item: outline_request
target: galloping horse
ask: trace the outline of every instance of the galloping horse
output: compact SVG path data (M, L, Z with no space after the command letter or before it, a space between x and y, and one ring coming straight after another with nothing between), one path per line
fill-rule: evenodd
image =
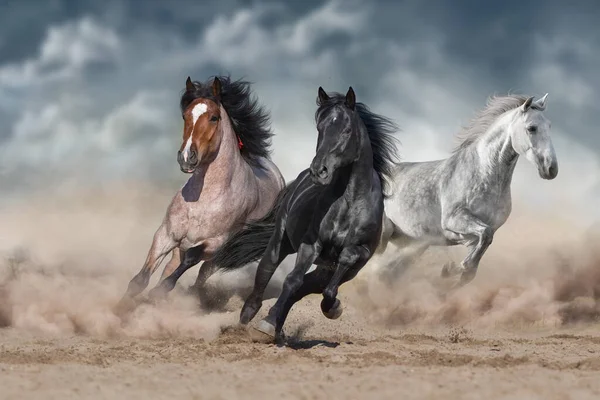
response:
M150 292L151 297L157 297L173 289L178 279L185 271L203 260L209 260L213 253L224 241L231 231L241 228L245 222L262 218L271 209L278 194L285 185L282 175L269 157L272 134L269 128L270 120L268 114L252 96L249 83L244 81L231 81L229 77L217 77L205 83L193 82L188 76L185 90L179 102L184 123L183 142L176 158L183 172L192 174L182 189L178 191L168 208L165 218L156 232L146 260L140 272L131 280L122 302L139 294L147 287L150 277L168 253L178 249L164 271L161 283ZM199 290L215 270L213 262L205 261L201 266L195 286Z
M495 232L505 223L511 212L511 192L510 187L514 169L520 155L524 155L531 163L537 166L540 177L550 180L558 175L558 163L550 136L551 122L542 114L546 107L547 94L535 102L532 97L513 95L490 98L487 105L459 135L461 142L450 158L426 162L402 162L393 171L393 193L385 202L385 214L384 231L378 253L383 252L389 241L409 249L404 267L413 262L431 245L449 246L461 244L469 246L469 252L459 268L453 263L446 264L442 270L442 276L461 275L455 287L463 286L475 277L480 260L491 243Z
M239 268L261 257L255 279L254 290L247 299L241 312L240 322L245 325L255 316L262 304L264 291L277 267L287 255L297 253L295 268L286 277L281 294L267 316L258 326L258 331L282 340L282 326L293 304L310 293L324 293L320 308L327 318L336 319L342 314L342 307L337 296L339 286L354 277L368 261L379 244L382 227L386 179L391 171L396 153L394 138L391 133L396 130L395 125L387 118L374 114L363 103L356 103L354 90L350 88L345 96L337 93L329 95L319 87L316 118L318 132L317 151L309 169L305 170L282 191L269 215L237 232L215 252L213 261L218 269L229 270ZM318 265L315 271L307 273L313 264Z

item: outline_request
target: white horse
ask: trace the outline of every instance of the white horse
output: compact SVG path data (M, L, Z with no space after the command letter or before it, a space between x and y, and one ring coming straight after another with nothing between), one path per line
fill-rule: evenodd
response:
M457 287L466 284L475 277L480 260L491 243L495 232L505 223L511 212L511 181L518 158L522 155L537 167L540 177L549 180L554 179L558 173L557 157L550 137L551 123L544 115L548 93L535 102L532 97L513 95L490 98L487 105L459 135L460 143L451 156L446 159L426 162L410 162L400 163L393 173L393 193L385 201L384 230L378 253L383 253L389 241L405 248L408 253L403 261L408 264L416 260L430 246L451 246L460 244L468 246L469 252L458 268L453 262L444 266L441 276L461 275Z

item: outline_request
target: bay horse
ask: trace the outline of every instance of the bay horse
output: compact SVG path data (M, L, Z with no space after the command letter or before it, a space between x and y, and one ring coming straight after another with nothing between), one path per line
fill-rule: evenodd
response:
M405 258L400 261L405 264L383 272L394 275L404 270L421 256L430 245L442 246L465 245L470 251L459 267L451 262L442 267L442 277L460 276L453 288L459 287L474 279L480 260L492 242L494 234L507 220L512 210L511 182L517 161L521 155L535 165L541 178L551 180L558 175L558 162L550 135L551 123L544 115L548 93L536 101L531 97L511 95L490 98L487 105L459 135L460 142L450 158L441 160L422 162L404 162L393 168L392 193L385 201L385 219L381 245L376 253L382 253L390 241L408 250Z
M357 103L351 86L346 95L335 93L329 95L320 87L318 91L316 118L318 134L316 154L309 168L304 170L282 191L270 213L263 219L249 224L234 233L214 254L213 263L221 270L234 270L260 258L253 289L241 310L240 323L247 324L252 320L262 305L264 291L274 272L286 256L297 253L294 269L287 275L280 295L266 318L259 323L257 329L279 341L283 339L282 327L292 305L310 293L323 293L321 309L326 318L337 319L342 313L342 307L337 295L339 286L354 277L368 261L379 244L382 227L386 181L395 162L396 150L393 133L397 128L390 119L373 113L362 103ZM317 269L308 272L314 263Z
M138 295L147 287L151 276L168 253L173 252L173 258L165 268L161 281L150 293L150 298L159 298L173 289L180 276L187 270L203 260L195 285L195 289L201 289L206 280L215 272L214 264L210 261L212 254L225 240L231 231L241 228L245 222L262 218L271 209L278 194L285 184L282 174L270 158L271 135L269 115L253 96L248 82L241 80L233 81L227 76L218 76L206 82L192 82L189 76L179 103L183 120L183 142L177 154L177 158L181 171L192 175L171 201L161 225L156 232L144 265L139 272L130 282L121 303Z

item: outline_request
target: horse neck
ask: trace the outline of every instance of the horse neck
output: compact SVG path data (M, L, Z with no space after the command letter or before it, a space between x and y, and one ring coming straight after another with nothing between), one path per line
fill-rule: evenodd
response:
M481 139L476 142L474 147L476 156L480 164L480 170L483 174L484 178L491 181L495 180L510 184L512 177L518 158L518 154L514 149L508 129L509 124L512 117L512 112L507 112L498 119L488 130Z
M364 182L370 182L373 175L373 152L369 138L366 131L361 141L362 145L360 150L358 159L348 166L346 181L346 185L344 193L347 198L356 198L364 195L365 187ZM368 187L369 191L372 188Z
M199 170L195 173L196 177L212 184L228 187L231 183L235 176L244 176L242 171L249 166L244 160L239 150L237 136L233 129L231 122L224 108L220 105L221 119L218 135L221 135L221 140L214 159L203 168Z

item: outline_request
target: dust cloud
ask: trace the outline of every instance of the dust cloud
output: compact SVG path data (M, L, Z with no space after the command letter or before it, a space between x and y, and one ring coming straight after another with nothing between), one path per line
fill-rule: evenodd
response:
M237 321L237 307L227 312L204 314L195 298L181 290L193 282L197 267L187 273L166 301L156 304L142 303L124 320L112 312L130 280L141 266L153 235L174 192L173 188L125 184L86 190L75 188L44 196L31 196L28 200L3 206L0 210L0 251L3 257L0 272L0 326L50 335L86 334L96 337L194 337L211 340ZM502 326L516 328L534 326L553 327L596 320L600 312L597 301L600 296L600 252L595 245L600 235L567 219L562 219L533 210L515 210L506 225L497 232L494 242L483 259L477 278L469 285L455 292L447 292L448 282L439 277L441 266L450 258L459 262L466 253L462 248L432 249L392 285L380 279L379 272L384 261L394 263L397 253L391 249L381 258L374 258L355 280L342 287L341 294L370 323L376 323L392 329L419 326L459 325L486 328ZM158 269L149 287L155 284L163 269Z
M206 316L200 311L197 300L179 288L173 291L167 300L157 304L141 304L127 318L121 319L113 311L129 281L142 265L154 233L174 192L136 183L85 190L77 189L60 190L61 194L35 197L25 202L5 206L0 213L0 250L3 256L0 272L0 326L10 326L20 330L50 335L85 334L100 337L125 336L150 338L180 336L196 337L209 340L218 336L222 327L230 325L236 319L232 313L214 313ZM190 271L182 280L186 286L193 280L194 271ZM150 285L155 284L162 270L158 269Z
M597 246L600 236L596 231L568 220L530 210L513 213L507 224L497 232L493 243L481 262L476 280L457 291L448 289L453 281L439 277L442 267L449 259L459 263L467 253L464 248L432 248L414 265L392 284L381 278L382 265L389 265L393 268L399 262L393 258L402 252L388 252L381 258L372 260L374 265L359 278L350 290L360 294L351 302L372 319L389 327L452 325L465 325L477 328L495 328L500 327L524 329L532 327L552 327L596 321L600 313L600 250Z

